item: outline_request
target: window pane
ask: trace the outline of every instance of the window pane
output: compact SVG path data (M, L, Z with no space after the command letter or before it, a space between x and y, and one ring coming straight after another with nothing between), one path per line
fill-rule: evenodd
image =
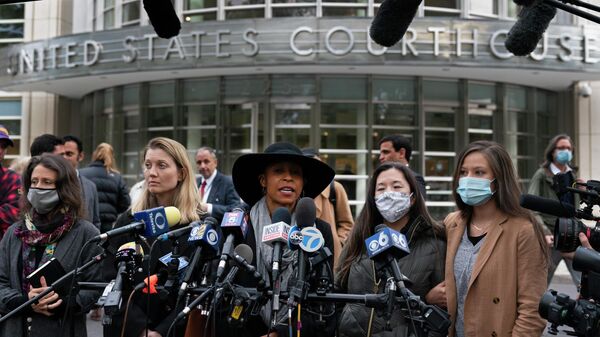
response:
M113 11L112 9L105 12L104 13L104 29L109 29L114 28L114 9Z
M492 129L493 125L493 119L491 115L490 116L474 115L469 115L469 128L482 129Z
M7 24L9 23L5 24L0 24L0 38L23 38L23 30L24 24L22 23L13 23Z
M170 106L168 107L163 107L151 108L153 107L148 108L148 116L147 114L148 122L148 127L172 126L174 122L173 117L174 108Z
M125 114L125 128L126 130L133 129L138 129L140 126L140 120L139 111L135 110L137 111L126 111Z
M258 9L251 9L243 10L239 9L233 10L227 10L226 13L226 19L235 19L256 18L260 18L264 17L264 10L265 9L262 8Z
M426 141L425 145L427 151L444 151L451 152L455 151L454 144L454 132L436 131L426 131Z
M159 130L155 131L148 131L147 136L148 134L147 140L146 142L154 138L159 137L164 137L174 139L174 135L172 130Z
M139 144L139 133L135 132L131 132L129 133L125 133L124 142L125 140L125 151L128 152L136 152L140 150L141 144Z
M278 142L284 141L292 143L296 145L301 148L310 146L310 129L283 129L279 128L275 130L275 141Z
M340 103L325 103L321 105L321 124L350 124L355 125L357 124L366 125L366 104Z
M302 103L298 104L274 104L273 107L275 115L275 125L291 125L306 124L310 125L310 119L312 111L312 104L307 104Z
M520 87L507 87L507 105L509 109L513 109L524 110L527 108L527 92L526 88Z
M272 11L273 17L303 17L316 16L316 7L300 7L298 8L273 8Z
M314 96L316 92L316 79L312 76L288 76L284 77L274 76L272 80L272 97L289 96Z
M216 105L187 105L182 107L183 108L182 117L182 122L184 126L199 126L216 125Z
M135 2L127 3L123 5L122 20L124 22L128 22L138 20L140 19L140 6L139 2Z
M187 10L193 9L197 9L212 8L217 6L217 1L215 0L185 0L184 3L184 8Z
M255 98L259 96L263 96L266 90L265 85L265 80L263 79L252 78L234 77L227 77L225 80L225 98L233 98L248 97Z
M477 14L482 14L497 15L498 13L498 5L497 0L474 0L470 1L471 12L475 12Z
M359 174L364 174L366 154L357 154L321 153L320 156L321 160L326 163L335 170L336 174L352 175Z
M458 1L454 0L425 0L423 5L430 7L439 7L453 9L458 9ZM474 1L482 1L480 0L471 0Z
M474 103L485 105L492 104L496 103L496 89L494 85L481 84L475 83L470 83L468 88L469 92L469 102Z
M493 134L481 133L469 133L469 142L472 142L481 140L485 140L492 141L493 139Z
M323 7L323 16L345 17L349 16L356 17L365 17L367 12L366 9L358 8L347 8Z
M508 123L509 124L507 130L513 131L524 132L532 132L532 125L530 125L530 114L523 112L509 112L510 117Z
M21 116L22 113L21 108L21 101L1 101L0 99L0 116Z
M431 181L426 183L429 188L427 194L427 200L430 201L450 202L454 202L452 195L452 181Z
M426 126L445 127L455 127L455 112L451 111L426 111Z
M321 85L321 97L324 99L340 99L359 100L363 100L367 98L367 85L366 78L323 78Z
M216 130L212 129L195 129L191 130L185 130L181 133L182 135L181 141L184 146L189 150L194 150L204 146L216 147Z
M138 85L129 85L124 87L123 92L123 105L126 106L137 106L139 101L139 90L140 86Z
M216 101L218 97L218 82L215 78L214 80L185 80L184 85L183 98L184 102L193 102L212 101Z
M104 105L103 109L105 110L114 108L113 107L113 93L114 93L113 89L106 89L103 96L104 102L103 100Z
M379 103L374 106L375 119L374 124L378 125L401 126L417 126L417 119L416 106L412 104L397 104Z
M185 17L185 21L188 22L196 22L215 21L216 19L216 12L211 12L211 13L191 14L186 14Z
M20 135L21 131L20 126L21 128L21 120L4 120L0 119L0 124L4 126L8 131L10 136Z
M458 87L457 82L443 81L435 81L427 80L423 82L424 98L429 101L447 101L454 102L458 101L459 95Z
M373 99L375 102L380 101L407 101L412 102L416 101L415 94L415 83L413 80L379 79L373 80Z
M321 148L338 149L354 149L363 148L365 142L359 142L359 136L361 136L360 139L364 139L363 135L365 129L352 129L330 128L321 128Z
M149 104L172 104L174 100L174 82L163 82L161 83L151 83L149 87Z
M0 6L0 19L23 19L24 17L24 5L25 4L22 3L18 4L8 4Z
M452 176L454 169L455 169L454 164L454 157L445 157L429 156L425 156L425 176ZM431 187L433 183L428 183ZM432 190L436 190L433 187Z

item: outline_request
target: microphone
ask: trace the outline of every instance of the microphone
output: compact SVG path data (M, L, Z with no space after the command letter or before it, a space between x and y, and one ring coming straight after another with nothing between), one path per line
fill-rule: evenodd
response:
M110 316L111 316L119 312L122 302L122 292L124 279L129 279L128 265L135 264L140 261L143 254L141 247L134 242L129 242L120 246L115 256L115 262L117 262L117 269L118 271L112 288L106 298L104 305L105 313Z
M195 269L198 264L203 251L209 253L205 256L211 256L219 251L219 242L221 237L217 230L218 221L212 217L207 217L202 224L193 228L188 239L188 243L196 245L196 248L193 254L192 261L188 266L179 290L178 296L179 298L184 295Z
M262 237L262 243L273 247L272 262L272 274L273 282L276 282L279 274L279 268L281 261L282 244L287 243L288 241L288 235L290 228L289 224L291 221L291 216L289 210L284 207L278 207L273 213L272 220L273 224L264 227Z
M132 233L136 233L148 238L153 238L168 231L169 228L177 225L181 219L181 215L178 209L172 206L166 207L158 207L147 210L140 211L133 214L134 218L136 222L125 226L113 229L94 237L89 241L94 242L103 241L116 236Z
M167 39L178 35L181 28L181 24L172 4L171 0L143 0L144 8L156 33L159 37Z
M302 238L298 244L301 249L298 254L298 269L297 278L294 287L290 290L288 300L288 306L291 308L306 297L309 286L307 280L308 275L307 264L307 257L305 253L305 248L313 246L315 241L319 242L319 233L322 240L322 235L314 225L316 218L316 207L312 198L304 197L297 202L296 209L296 226L300 230L300 234L295 236ZM295 242L290 242L290 245L295 245ZM306 240L303 236L309 235ZM290 229L290 236L291 234L293 229ZM293 233L297 233L296 229ZM304 233L307 229L307 234Z
M187 234L195 227L201 226L200 225L200 221L194 221L187 226L170 231L163 234L160 234L156 239L157 241L161 241L176 240L183 236Z
M402 39L412 21L415 16L420 4L423 0L385 0L381 5L375 17L372 22L369 33L372 39L378 44L386 47L390 47Z
M544 33L557 12L556 8L542 0L538 0L529 7L524 7L521 11L518 19L509 32L505 43L505 47L516 56L525 56L534 51L538 43L542 38ZM525 1L526 4L532 1Z
M409 254L410 250L408 244L404 235L390 228L384 224L381 224L375 227L375 234L364 241L367 249L368 257L375 262L378 270L388 267L392 274L399 288L406 288L403 281L409 281L408 278L401 273L397 260Z
M216 275L217 282L219 282L221 279L225 270L228 258L232 255L235 242L244 242L248 231L247 215L242 208L235 208L233 211L225 213L221 224L221 230L223 231L223 235L228 235L223 245L222 252Z
M551 215L558 217L566 218L575 217L576 215L576 211L574 206L570 204L561 202L556 200L545 198L534 195L526 194L520 195L520 205L523 207L534 211Z

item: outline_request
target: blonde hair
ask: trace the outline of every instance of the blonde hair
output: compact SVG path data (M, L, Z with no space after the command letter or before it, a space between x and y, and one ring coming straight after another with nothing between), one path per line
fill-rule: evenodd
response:
M29 163L29 162L31 158L28 156L23 156L15 158L11 162L9 168L10 169L14 171L20 175L23 175L24 171Z
M143 152L142 159L142 166L148 149L160 149L167 153L174 161L182 177L182 181L175 187L176 191L171 205L161 205L164 206L174 206L178 208L181 213L181 223L189 223L193 221L199 220L200 204L198 189L195 182L192 165L189 160L185 147L177 141L164 137L158 137L150 140ZM144 182L140 197L136 200L132 206L132 212L136 212L147 209L159 206L155 197L149 191L147 186Z
M95 150L92 155L92 161L99 161L103 162L103 166L107 169L107 173L119 173L118 169L116 168L116 164L114 156L114 152L113 147L109 144L104 142L99 144Z

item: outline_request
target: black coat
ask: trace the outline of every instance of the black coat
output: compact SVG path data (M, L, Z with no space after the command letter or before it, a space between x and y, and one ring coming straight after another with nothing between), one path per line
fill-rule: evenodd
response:
M87 167L79 170L80 174L93 182L96 186L98 194L100 219L102 226L102 232L110 229L120 213L124 212L130 206L130 199L128 189L120 174L116 173L108 173L106 169L101 161L94 161Z

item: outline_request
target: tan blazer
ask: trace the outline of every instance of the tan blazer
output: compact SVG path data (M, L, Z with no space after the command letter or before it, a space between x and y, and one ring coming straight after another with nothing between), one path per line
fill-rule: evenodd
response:
M334 260L336 264L339 260L339 256L342 250L342 246L345 242L354 224L354 222L350 208L347 194L343 186L338 182L334 180L336 196L337 219L335 219L335 214L333 206L329 199L330 191L330 184L316 197L314 199L317 211L316 213L317 217L326 222L331 226L331 230L334 242Z
M536 337L542 335L546 322L538 314L539 301L546 289L547 267L543 251L536 238L533 226L528 220L522 218L507 217L490 228L474 265L467 292L464 310L464 325L465 337L506 336ZM447 303L452 322L449 337L455 336L454 328L457 306L457 296L454 269L454 260L466 226L466 220L461 217L458 211L447 216L444 222L447 235L447 250L445 272Z

